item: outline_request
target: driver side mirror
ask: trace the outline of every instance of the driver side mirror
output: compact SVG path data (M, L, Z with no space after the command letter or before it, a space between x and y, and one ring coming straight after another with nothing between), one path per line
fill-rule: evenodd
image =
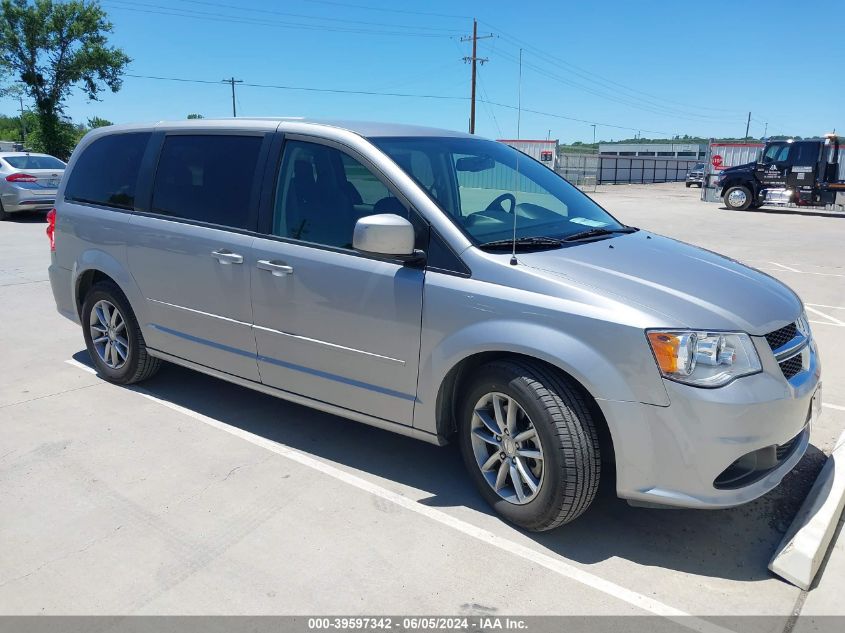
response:
M378 214L363 217L356 222L353 234L353 248L364 253L381 256L403 259L415 259L421 256L421 252L414 249L415 235L413 226L407 219L395 214Z

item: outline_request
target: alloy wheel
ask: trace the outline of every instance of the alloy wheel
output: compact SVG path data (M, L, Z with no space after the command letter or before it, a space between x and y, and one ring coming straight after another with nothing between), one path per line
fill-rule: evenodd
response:
M92 344L100 359L107 366L112 369L119 369L126 363L129 353L129 344L126 329L126 324L123 316L114 304L106 300L100 300L93 306L89 318L89 327Z
M473 409L471 428L471 443L476 462L485 480L498 496L513 504L522 505L532 501L537 495L542 487L544 471L544 458L541 442L533 423L525 411L515 399L503 393L493 392L481 397Z

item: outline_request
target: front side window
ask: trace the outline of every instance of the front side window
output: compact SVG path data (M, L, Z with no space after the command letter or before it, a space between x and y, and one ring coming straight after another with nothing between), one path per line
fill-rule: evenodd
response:
M139 133L113 134L99 138L86 147L72 169L64 194L66 199L77 202L89 203L124 209L134 209L136 185L142 159L151 133Z
M251 228L250 205L259 154L263 138L259 136L245 136L209 134L205 135L173 135L165 138L156 173L151 210L156 213L229 227L246 229Z
M15 169L30 170L38 169L53 170L63 170L66 166L64 162L54 157L47 155L23 155L19 156L6 156L3 160Z
M277 184L272 231L274 235L333 247L352 248L352 239L355 223L362 217L375 214L392 213L408 218L408 210L370 170L354 158L332 147L301 141L290 141L285 144L284 154Z
M786 162L789 156L790 148L790 144L775 144L769 146L763 154L762 162L767 165Z
M428 192L431 197L477 245L512 238L515 221L517 238L547 237L560 239L595 228L618 230L624 227L576 188L542 164L504 144L481 139L420 137L416 138L375 138L371 141L384 151ZM433 172L418 173L409 157L414 153L424 155L428 160L416 162Z

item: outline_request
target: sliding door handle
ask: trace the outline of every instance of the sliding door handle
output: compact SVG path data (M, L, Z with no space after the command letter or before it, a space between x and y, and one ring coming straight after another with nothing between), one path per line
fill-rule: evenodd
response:
M276 260L257 260L257 266L259 269L269 271L275 276L281 276L293 274L293 268L283 262Z
M211 256L215 258L220 263L225 265L232 264L242 264L244 260L242 255L233 252L227 249L220 249L212 252Z

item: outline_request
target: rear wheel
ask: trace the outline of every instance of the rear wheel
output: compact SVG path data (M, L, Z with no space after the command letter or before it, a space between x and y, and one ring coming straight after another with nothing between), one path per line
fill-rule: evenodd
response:
M753 199L750 190L744 186L732 186L724 193L724 203L729 209L736 210L746 210L751 206Z
M128 302L119 287L112 282L104 281L94 285L85 297L81 317L87 350L99 374L108 381L118 384L130 384L144 380L155 374L160 367L161 361L149 355L136 318Z
M2 202L0 202L0 221L5 221L10 219L11 218L11 214L5 211L3 207Z
M600 470L600 456L597 432L584 394L570 381L545 366L527 361L497 361L480 367L466 390L460 411L460 445L465 464L482 495L499 515L515 524L532 531L548 530L574 520L588 508L598 489Z
M690 188L691 187L691 183L690 182L686 182L685 184L686 188Z

